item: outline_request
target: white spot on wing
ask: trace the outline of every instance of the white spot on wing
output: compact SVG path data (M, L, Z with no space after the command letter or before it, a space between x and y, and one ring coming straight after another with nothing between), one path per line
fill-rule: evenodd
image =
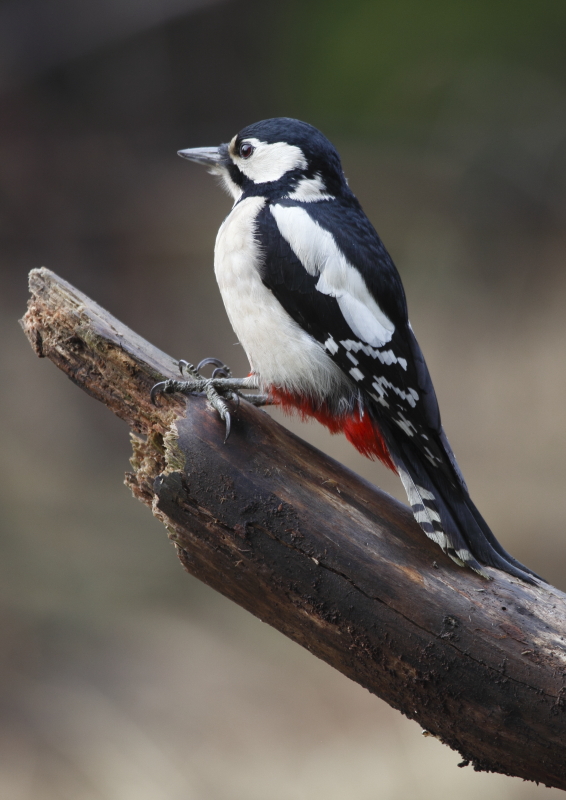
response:
M335 354L339 349L338 345L334 340L331 334L324 344L324 346L331 354Z
M403 412L398 412L400 418L392 420L409 436L412 437L416 431L415 426L401 413Z
M428 447L425 446L424 451L425 449L426 456L433 466L436 466L441 463L441 459L440 459L433 454Z
M383 364L389 365L397 363L406 371L407 367L407 361L403 358L397 358L391 349L384 351L372 348L371 346L362 342L351 340L345 340L340 342L348 351L352 350L355 352L362 351L367 355L379 360Z
M397 363L397 359L395 355L392 350L387 350L385 351L377 351L379 360L383 363L389 365L394 364L392 363Z
M308 165L302 150L297 146L283 142L269 143L263 142L254 137L243 140L255 148L253 154L246 160L236 154L232 155L233 160L243 174L255 183L264 183L278 180L286 173L297 168L306 169Z
M309 274L315 276L320 275L316 288L322 293L336 298L344 318L354 334L364 342L374 347L381 347L391 340L395 329L394 325L380 308L370 293L360 272L350 264L338 247L332 235L316 223L304 208L272 205L270 209L278 225L280 233L290 246Z
M357 381L365 380L364 379L365 377L361 371L356 367L355 367L350 370L349 374Z
M410 406L414 408L419 397L418 393L414 389L410 388L406 391L402 390L395 386L383 376L374 376L374 381L372 385L375 390L383 396L387 393L387 389L391 389L396 395L407 402Z
M376 402L380 404L385 407L389 407L389 403L387 402L383 396L378 396L371 392L369 392L370 397Z

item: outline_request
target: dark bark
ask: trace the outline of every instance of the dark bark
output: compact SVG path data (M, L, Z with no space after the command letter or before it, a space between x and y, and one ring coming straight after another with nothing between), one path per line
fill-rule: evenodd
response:
M32 299L22 325L37 354L49 358L81 387L129 423L134 432L133 469L126 482L164 523L185 568L383 699L457 751L477 769L500 772L566 789L566 596L552 587L532 587L493 569L491 583L455 565L420 532L408 509L288 432L264 413L244 403L235 411L230 441L223 445L224 427L203 397L166 397L158 408L151 405L148 394L153 383L164 377L178 377L178 363L145 341L52 272L34 269L30 277Z

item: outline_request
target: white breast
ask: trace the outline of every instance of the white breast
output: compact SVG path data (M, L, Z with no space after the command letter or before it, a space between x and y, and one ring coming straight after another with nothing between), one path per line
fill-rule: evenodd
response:
M215 273L230 322L249 359L252 368L263 388L273 386L319 399L335 399L351 394L351 383L329 357L321 345L300 327L286 312L270 290L263 283L260 276L261 254L255 232L255 221L266 200L260 197L251 197L237 203L218 231L215 249Z

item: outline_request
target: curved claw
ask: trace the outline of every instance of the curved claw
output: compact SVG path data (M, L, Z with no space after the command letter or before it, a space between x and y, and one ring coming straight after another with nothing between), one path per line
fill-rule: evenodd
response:
M229 407L226 401L227 397L221 395L214 386L212 377L208 382L208 386L206 393L209 401L212 406L218 413L220 417L225 423L226 428L224 442L226 443L230 434L231 428L231 417Z
M230 377L231 373L229 369L225 364L220 367L215 368L213 372L211 377L212 379L219 378L226 378Z
M224 443L225 445L230 435L231 429L231 416L229 411L226 411L224 416L225 426L226 426L225 431Z
M167 381L163 381L155 384L152 388L150 392L150 398L151 402L154 406L158 406L156 399L157 395L164 393L166 385L167 385Z
M219 368L226 368L226 366L223 362L218 359L211 357L206 358L199 362L196 369L199 371L205 366L209 365L213 365Z

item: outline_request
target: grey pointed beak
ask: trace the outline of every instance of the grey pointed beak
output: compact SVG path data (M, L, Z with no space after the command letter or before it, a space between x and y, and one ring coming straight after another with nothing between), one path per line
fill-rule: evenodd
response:
M178 151L178 155L182 157L201 164L211 167L219 166L223 158L223 154L220 147L200 147L198 148L192 148Z

